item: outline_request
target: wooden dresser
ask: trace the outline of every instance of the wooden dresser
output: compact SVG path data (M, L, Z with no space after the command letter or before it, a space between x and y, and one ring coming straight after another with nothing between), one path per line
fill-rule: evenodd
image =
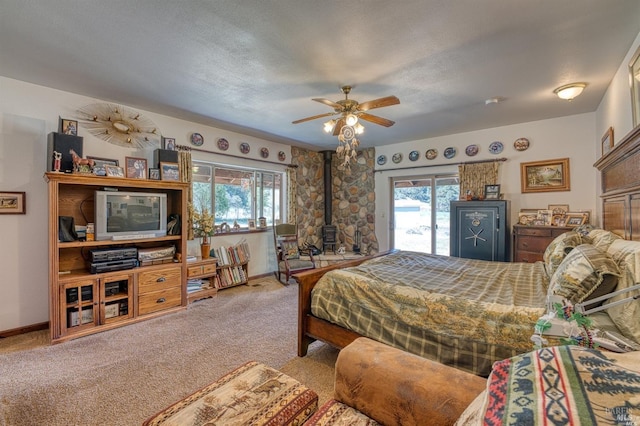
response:
M513 225L514 249L513 261L531 263L543 260L543 255L548 245L558 236L573 229L572 227L542 226L535 226Z

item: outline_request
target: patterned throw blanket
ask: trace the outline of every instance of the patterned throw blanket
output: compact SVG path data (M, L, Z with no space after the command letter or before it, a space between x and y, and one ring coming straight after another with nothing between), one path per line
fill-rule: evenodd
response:
M574 346L556 346L542 349L496 363L488 381L483 424L492 426L503 425L622 425L635 426L640 425L640 374L636 371L640 364L640 352L621 354L604 354L600 351ZM616 361L610 357L618 357Z
M324 275L313 290L311 308L314 315L371 338L422 356L484 376L489 374L493 362L531 350L533 345L530 339L535 322L545 311L547 278L542 262L533 264L493 262L402 251L374 259L355 267L331 271Z

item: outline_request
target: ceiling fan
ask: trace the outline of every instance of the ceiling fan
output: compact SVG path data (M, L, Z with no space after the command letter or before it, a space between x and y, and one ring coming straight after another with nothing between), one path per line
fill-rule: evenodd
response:
M345 95L345 99L334 102L323 98L313 98L312 100L326 105L333 108L333 112L316 115L293 121L292 124L296 124L321 118L337 115L341 115L341 117L333 122L333 134L337 136L345 125L352 125L352 123L348 120L351 116L387 127L391 126L396 123L391 120L370 114L365 112L374 109L399 104L400 102L396 96L389 96L360 103L348 97L352 87L347 85L340 88Z

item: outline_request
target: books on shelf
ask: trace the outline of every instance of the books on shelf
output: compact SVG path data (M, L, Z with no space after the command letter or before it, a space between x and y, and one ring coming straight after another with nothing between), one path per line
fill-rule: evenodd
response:
M229 247L221 246L215 250L216 256L218 260L218 265L224 266L227 265L235 265L247 263L250 258L249 244L244 240L233 246Z
M213 288L209 279L189 279L187 282L187 293L190 293L206 289L208 289Z

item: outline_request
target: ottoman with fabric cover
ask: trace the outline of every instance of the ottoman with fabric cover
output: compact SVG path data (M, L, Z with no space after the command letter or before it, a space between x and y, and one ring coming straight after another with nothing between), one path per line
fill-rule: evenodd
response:
M159 425L189 425L216 424L228 426L237 425L266 425L271 426L290 425L294 426L301 425L316 411L318 403L318 395L292 378L263 364L251 360L218 380L158 413L145 421L144 426Z

